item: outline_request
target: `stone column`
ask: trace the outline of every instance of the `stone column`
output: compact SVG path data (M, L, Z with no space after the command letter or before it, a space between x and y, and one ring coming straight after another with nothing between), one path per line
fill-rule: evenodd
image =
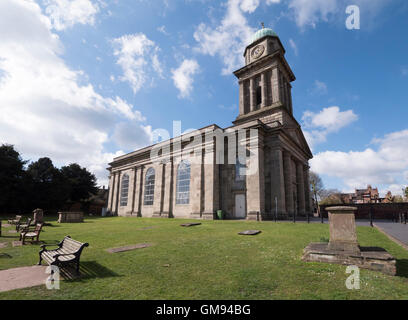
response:
M207 146L205 150L204 161L204 211L202 217L204 219L213 219L215 212L218 208L218 201L216 193L216 184L218 181L218 166L215 162L215 146L214 144L210 146Z
M254 111L256 107L255 94L256 94L255 89L255 80L253 76L251 79L250 77L250 86L249 90L250 100L250 111Z
M304 172L303 165L301 162L297 162L296 165L296 174L297 190L299 206L299 215L303 216L304 214L305 216L305 193Z
M284 176L283 159L282 150L278 148L279 149L272 149L271 152L271 199L274 209L275 207L275 198L277 198L278 210L278 215L287 215L285 201L285 187Z
M239 81L239 115L244 115L245 113L245 106L244 89L244 81L240 80L242 81Z
M164 183L163 185L164 172L165 164L161 163L160 163L156 166L155 179L154 199L153 208L153 217L159 217L161 216L163 200L163 191Z
M305 210L309 215L312 213L311 210L311 197L309 179L309 167L307 166L305 167L304 168L304 172L305 198Z
M201 218L202 206L201 207L202 199L202 178L203 172L202 153L194 156L191 163L191 169L190 192L191 214L193 218Z
M276 103L280 101L281 100L281 96L279 88L279 72L278 68L274 68L272 71L271 83L272 89L272 103Z
M247 220L252 220L263 219L265 212L265 196L264 165L263 137L258 130L256 135L250 137L249 146L250 155L249 160L247 157L246 188L247 216Z
M266 74L265 72L261 74L261 78L262 92L262 99L261 108L263 108L267 106L267 87Z
M295 207L293 195L293 187L292 178L293 174L292 165L292 161L291 156L289 152L285 151L283 154L284 160L283 158L284 170L285 192L286 211L290 215L294 214L295 210Z
M163 200L163 205L161 215L161 217L167 218L171 217L172 212L172 208L173 186L173 164L172 160L171 160L166 163L165 168L165 179L164 183Z

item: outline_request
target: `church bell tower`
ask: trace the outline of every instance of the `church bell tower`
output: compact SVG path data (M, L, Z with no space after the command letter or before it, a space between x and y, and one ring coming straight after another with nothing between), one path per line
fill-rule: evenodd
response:
M285 58L285 50L277 34L271 29L263 27L255 33L250 44L246 48L244 53L245 61L245 66L234 72L239 82L239 115L233 124L238 124L276 112L277 109L283 109L293 117L291 89L291 82L296 79L290 67Z

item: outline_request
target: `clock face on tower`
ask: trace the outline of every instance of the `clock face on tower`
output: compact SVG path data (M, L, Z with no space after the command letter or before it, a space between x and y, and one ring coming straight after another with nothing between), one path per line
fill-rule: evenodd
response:
M264 53L265 47L262 45L258 45L252 50L251 55L253 59L257 59Z

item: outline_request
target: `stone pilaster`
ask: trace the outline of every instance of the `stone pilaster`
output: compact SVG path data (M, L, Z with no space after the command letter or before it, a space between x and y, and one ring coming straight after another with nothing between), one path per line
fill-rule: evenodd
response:
M244 88L244 81L240 80L242 81L239 81L239 115L244 115L245 113L245 105Z
M285 196L286 210L289 215L293 214L295 210L295 206L294 202L293 193L294 193L292 179L293 174L292 165L292 161L290 153L286 150L283 154L284 171L285 191Z
M112 212L113 196L114 187L115 183L115 175L112 173L110 173L109 180L109 186L108 203L107 210L111 212Z
M163 200L163 190L164 186L163 182L164 176L164 171L165 165L161 163L156 166L155 171L155 185L154 194L153 213L153 217L159 217L161 216Z
M285 197L285 185L284 176L283 159L282 150L278 148L279 149L272 149L271 152L271 200L275 209L275 199L277 199L278 216L286 216L287 214L286 210Z
M312 212L311 207L311 196L309 180L309 167L307 166L305 167L304 168L304 176L305 194L305 211L309 214L313 213Z
M281 96L279 88L279 72L278 68L274 68L272 71L271 83L272 89L272 103L276 103L280 101L281 100Z
M162 217L166 218L171 217L172 212L172 208L173 186L173 163L171 159L170 161L165 164L165 176L164 183L163 206L161 214L161 218Z
M202 190L203 168L202 154L197 154L199 155L195 155L193 160L191 163L191 167L190 194L191 212L192 218L201 218L202 207L201 202L202 204L202 194L203 194Z
M256 100L255 102L256 95L255 84L255 80L253 76L251 79L250 77L250 86L249 90L250 100L250 111L254 111L256 108Z
M247 160L246 186L247 218L249 220L256 220L259 216L260 220L265 215L265 196L264 165L263 137L258 129L258 131L256 135L250 137L249 146L250 156Z
M116 172L115 175L115 183L113 197L113 208L112 213L116 215L118 214L119 197L120 185L120 180L121 175L120 172Z
M132 170L132 171L129 182L128 204L128 208L130 208L130 212L129 210L126 214L128 214L132 215L134 211L135 195L136 185L136 181L137 169L135 166Z
M266 74L265 72L261 74L261 78L262 92L262 99L261 108L263 108L267 106L267 87Z
M304 168L302 163L297 161L296 165L297 191L299 207L299 212L298 212L301 216L305 215L305 191L304 172Z
M143 199L142 200L143 180L143 176L144 168L145 167L141 166L137 168L136 176L136 180L135 199L133 212L132 214L137 216L140 217L141 215L141 206Z
M218 201L216 193L216 184L218 181L218 166L215 162L215 145L206 147L204 158L204 210L202 216L203 219L213 219L215 212L218 208Z

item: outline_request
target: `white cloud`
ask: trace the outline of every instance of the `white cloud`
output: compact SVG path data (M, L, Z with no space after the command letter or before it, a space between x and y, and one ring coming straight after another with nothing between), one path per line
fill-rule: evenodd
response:
M312 148L317 144L325 141L328 134L336 132L345 127L358 120L358 116L351 110L344 111L340 111L340 107L335 106L324 108L324 109L318 113L316 113L309 111L304 112L302 119L305 128L304 133L307 140L311 147Z
M98 4L93 2L90 0L43 0L45 7L45 12L49 17L52 23L53 27L57 30L63 30L71 27L76 24L88 24L93 25L95 21L95 15L99 12L99 8Z
M123 151L107 152L103 146L111 140L109 133L114 131L116 122L124 122L129 121L142 128L141 122L145 120L143 116L124 100L119 97L105 97L98 94L83 72L70 69L60 56L63 51L63 46L59 39L51 30L52 26L49 18L42 14L39 6L31 1L1 0L0 5L0 84L0 143L14 144L24 157L34 160L40 157L48 156L58 165L64 165L73 162L77 162L95 172L101 185L107 183L106 164ZM140 140L140 145L149 142Z
M153 41L149 39L143 33L125 35L112 41L115 49L113 54L118 57L117 64L120 65L123 71L123 76L120 77L120 80L129 83L135 95L144 85L150 85L154 78L153 73L163 78L163 72L161 64L158 57L158 53L160 49Z
M289 43L294 52L295 55L298 56L298 48L296 44L293 39L290 38L289 41Z
M296 23L299 27L303 27L309 25L314 28L319 20L327 21L329 14L332 14L338 10L338 0L291 0L289 4L289 8L293 10Z
M174 84L180 92L179 94L179 98L185 98L189 97L193 89L193 81L194 83L193 77L199 70L199 66L196 60L186 59L181 64L178 69L172 69L172 77Z
M328 89L326 83L323 82L318 80L315 80L314 85L314 87L308 92L312 95L324 95L328 93Z
M308 26L314 28L321 22L328 22L334 19L339 19L340 23L345 23L347 16L345 12L346 7L351 4L359 6L362 15L364 15L364 27L368 27L375 22L375 18L384 6L390 3L390 1L384 0L353 0L352 2L344 0L288 0L288 8L292 11L291 13L298 27L303 29Z
M169 35L170 34L166 31L166 27L163 25L159 27L158 26L157 31L158 31L163 34L165 35Z
M311 169L317 173L339 178L349 189L363 187L369 184L382 186L383 190L399 191L403 186L408 184L406 173L408 169L408 130L404 130L385 135L382 139L375 139L371 142L378 146L376 149L368 148L362 151L353 151L345 152L327 151L319 153L311 160Z
M212 56L218 55L222 59L224 66L222 70L222 75L229 75L236 69L242 66L244 62L243 57L243 52L246 46L250 43L251 37L256 30L249 26L246 18L244 12L252 13L258 5L260 1L233 0L229 0L227 4L227 11L219 25L213 28L203 23L198 26L194 34L194 38L199 43L195 50L200 53Z

